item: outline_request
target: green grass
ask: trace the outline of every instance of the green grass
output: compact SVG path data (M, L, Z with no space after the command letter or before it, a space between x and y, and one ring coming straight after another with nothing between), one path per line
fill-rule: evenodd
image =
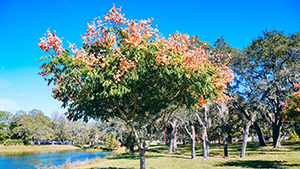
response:
M37 145L19 146L6 146L0 145L0 154L14 154L18 153L19 154L31 152L42 151L62 150L75 150L80 148L70 145Z
M153 169L162 169L160 168L169 169L196 168L235 168L233 169L242 168L300 168L300 142L282 142L283 147L275 149L270 147L259 147L257 142L248 142L246 154L246 158L242 159L239 156L242 143L236 143L228 145L229 157L225 159L223 157L223 146L218 144L210 144L210 157L204 161L202 159L202 150L201 145L196 145L196 153L197 159L191 160L191 148L188 144L187 146L178 145L178 153L168 154L168 146L164 145L151 145L146 153L146 168ZM139 160L138 151L133 154L125 154L127 153L120 154L114 157L109 157L99 162L79 167L77 168L96 169L114 169L135 168L139 168ZM267 146L271 146L272 142L267 142Z

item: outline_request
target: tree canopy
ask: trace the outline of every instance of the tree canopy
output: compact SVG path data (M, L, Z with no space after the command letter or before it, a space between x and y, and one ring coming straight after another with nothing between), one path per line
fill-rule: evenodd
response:
M152 19L135 21L127 19L120 13L121 8L116 9L114 5L109 13L103 16L104 21L97 17L91 24L87 24L86 36L82 36L84 43L83 48L78 49L75 45L70 43L70 50L63 48L62 40L56 36L56 32L48 30L38 45L48 53L52 48L54 52L40 59L50 59L42 65L40 74L50 83L54 83L53 98L62 101L64 107L68 107L68 118L75 120L82 118L86 121L90 118L98 118L105 120L111 117L118 117L124 120L131 128L135 134L138 142L138 137L134 127L134 122L142 123L146 121L152 121L162 116L164 122L163 129L173 112L180 104L184 104L188 107L193 107L198 103L202 105L209 99L216 99L221 97L227 86L223 83L231 82L232 72L220 59L224 55L212 55L204 50L205 45L199 47L191 46L192 42L187 34L175 33L168 38L164 37L158 30L151 27ZM140 150L143 145L138 144ZM154 140L156 135L149 139ZM170 108L173 104L176 108Z

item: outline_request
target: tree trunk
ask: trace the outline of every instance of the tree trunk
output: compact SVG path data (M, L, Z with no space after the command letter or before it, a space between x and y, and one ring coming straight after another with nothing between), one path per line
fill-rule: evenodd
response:
M229 133L228 136L228 143L231 144L232 144L232 133Z
M264 138L263 138L261 130L259 126L255 121L254 123L254 127L257 133L259 140L259 145L262 146L266 146L265 141L264 143ZM246 110L239 105L237 101L233 102L235 103L234 106L243 113L248 120L250 120L250 116L247 110Z
M178 120L174 119L169 123L171 123L172 129L172 131L170 137L170 142L169 153L172 153L177 152L177 121Z
M202 140L203 154L203 160L205 160L208 156L208 151L206 151L210 148L207 149L207 147L210 145L207 145L207 135L206 128L204 125L202 128Z
M185 133L184 135L183 133L183 141L182 145L185 145L186 143Z
M203 135L203 132L202 135L202 143L203 155L203 159L204 161L207 157L207 152L206 149L207 151L206 146L206 141Z
M224 154L225 157L228 157L228 152L227 145L226 134L225 136L226 132L226 123L224 118L222 118L222 136L223 140Z
M249 132L249 128L250 128L252 122L250 121L252 120L248 120L248 121L245 127L244 132L242 147L240 156L241 158L245 158L245 154L247 145L247 141Z
M130 153L134 153L134 145L133 142L130 146Z
M206 141L206 149L207 157L209 157L209 152L210 148L209 145L210 143L208 139Z
M195 114L197 118L198 122L202 128L202 139L203 155L203 160L205 160L209 155L209 142L207 134L208 120L207 116L209 112L209 110L211 103L208 102L205 106L204 117L204 124L201 118L199 116L195 110Z
M146 167L145 162L145 154L144 149L139 148L141 149L139 149L140 163L140 169L145 169L146 168L145 165Z
M258 136L259 140L259 146L266 146L264 139L262 135L262 134L261 130L259 126L255 121L254 123L254 127Z
M189 121L190 126L191 128L191 132L189 132L189 130L187 128L186 124L184 124L184 127L186 131L190 137L192 141L191 146L192 144L192 149L191 154L192 158L191 156L192 159L196 159L195 144L195 130L193 122Z
M280 133L282 126L281 124L276 124L274 123L272 124L273 128L273 146L274 148L278 148L281 147L280 138Z
M195 131L193 123L191 123L191 127L192 133L191 132L192 136L192 151L191 155L192 157L190 158L195 159L196 159L195 143Z
M122 144L124 141L123 142L122 132L119 138L120 143Z

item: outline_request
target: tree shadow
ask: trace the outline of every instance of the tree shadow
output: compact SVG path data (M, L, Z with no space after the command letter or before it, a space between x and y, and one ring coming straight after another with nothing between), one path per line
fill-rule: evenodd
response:
M135 160L139 159L139 156L135 153L131 153L133 154L125 154L118 156L111 157L109 158L110 160L125 159Z
M148 158L158 158L162 157L169 158L180 158L191 159L188 157L182 156L182 155L178 153L168 154L157 155L147 154L147 152L146 152L145 156L146 160ZM111 157L110 160L126 159L135 160L139 160L139 158L140 158L138 154L126 154L126 155Z
M299 146L300 145L300 141L285 141L287 142L282 142L282 145L285 146L290 146L294 145Z
M222 163L217 165L219 167L224 167L228 166L233 167L233 166L235 167L252 168L277 168L289 166L289 167L300 166L300 164L286 164L285 165L286 161L274 161L256 160L244 160L242 161L230 161Z
M292 149L294 151L300 151L300 147L292 147L294 148L289 148Z

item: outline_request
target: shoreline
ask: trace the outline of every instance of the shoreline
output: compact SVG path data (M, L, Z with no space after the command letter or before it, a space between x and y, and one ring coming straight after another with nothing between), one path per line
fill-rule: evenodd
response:
M25 153L33 152L46 151L53 151L62 150L60 151L67 150L80 150L80 148L72 145L36 145L18 146L6 146L0 145L0 154L8 154Z

